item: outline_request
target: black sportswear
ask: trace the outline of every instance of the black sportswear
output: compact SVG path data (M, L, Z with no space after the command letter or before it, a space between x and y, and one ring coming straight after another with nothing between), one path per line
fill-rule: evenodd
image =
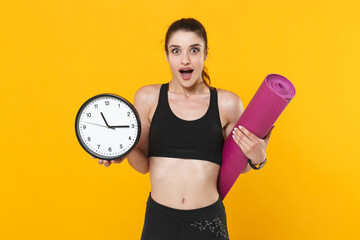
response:
M195 159L209 161L219 165L222 163L222 153L224 141L219 113L216 88L210 88L210 103L207 112L201 118L194 120L185 120L181 119L174 114L169 106L168 97L168 91L169 83L161 85L159 96L158 104L153 117L149 132L149 147L148 156L170 157L174 158Z
M156 202L152 199L150 191L147 203L144 223L141 240L229 240L229 236L227 226L227 218L224 205L220 196L216 202L208 206L196 209L184 210L171 208Z

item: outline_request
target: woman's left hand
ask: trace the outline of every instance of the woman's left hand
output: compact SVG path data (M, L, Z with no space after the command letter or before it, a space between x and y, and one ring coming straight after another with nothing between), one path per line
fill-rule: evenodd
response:
M255 135L246 129L242 126L240 127L235 129L232 134L233 134L233 138L236 143L241 149L245 156L249 159L251 159L252 164L259 164L265 160L266 156L266 148L268 144L271 132L275 126L272 127L264 139L259 138Z

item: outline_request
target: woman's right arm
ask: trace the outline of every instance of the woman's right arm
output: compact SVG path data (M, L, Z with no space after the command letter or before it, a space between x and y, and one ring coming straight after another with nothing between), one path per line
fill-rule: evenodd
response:
M153 102L151 98L151 89L150 85L142 87L136 92L134 100L134 105L139 115L141 122L141 136L137 145L127 156L128 161L131 166L137 171L141 173L146 174L149 170L148 148L149 144L148 142L150 125L149 115Z
M104 166L108 167L113 163L121 163L123 159L127 158L130 165L137 171L141 173L146 174L149 170L148 147L149 146L148 139L149 134L150 124L149 114L151 109L156 101L154 91L155 89L151 86L143 86L136 92L134 100L134 105L139 115L141 123L141 135L138 143L134 149L125 157L121 159L111 161L105 161L99 160L100 166L104 161Z

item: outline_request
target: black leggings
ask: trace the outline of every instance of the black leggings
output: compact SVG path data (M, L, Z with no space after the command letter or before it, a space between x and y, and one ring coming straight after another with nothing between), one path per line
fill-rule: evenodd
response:
M229 240L226 219L225 207L220 196L216 202L208 206L202 208L187 210L175 209L160 204L154 201L151 197L151 193L150 191L147 203L144 225L142 233L141 240L225 240Z

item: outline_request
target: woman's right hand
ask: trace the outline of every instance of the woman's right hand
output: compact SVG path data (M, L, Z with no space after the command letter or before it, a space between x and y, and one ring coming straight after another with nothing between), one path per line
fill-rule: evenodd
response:
M98 159L98 164L102 165L103 163L105 167L109 167L112 163L118 164L122 162L125 158L126 160L126 155L125 157L114 160L105 160L96 158L92 156L93 159Z

